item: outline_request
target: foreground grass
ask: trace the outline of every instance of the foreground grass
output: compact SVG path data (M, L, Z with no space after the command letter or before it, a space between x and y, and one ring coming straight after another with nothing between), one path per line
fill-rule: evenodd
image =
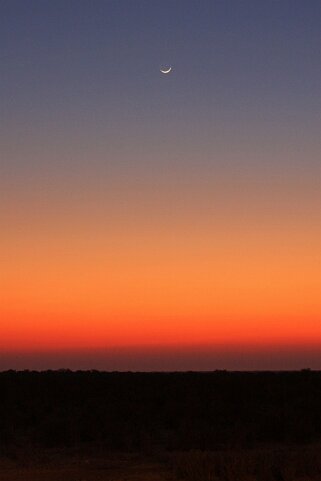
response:
M266 448L247 450L232 450L212 452L203 452L199 451L177 454L173 457L174 474L176 478L188 481L292 481L321 480L321 446L307 446L303 447L292 447Z
M0 460L0 481L180 481L321 481L321 445L297 446L265 447L249 449L235 449L211 451L196 451L174 452L165 454L151 455L116 453L71 453L63 450L33 453L29 451L17 453L15 457Z
M54 459L30 462L20 459L16 462L5 460L0 461L0 480L3 481L168 481L172 478L167 469L160 463L150 460L144 460L135 456L121 455L99 459L91 458L71 459L67 459L63 456L59 459Z

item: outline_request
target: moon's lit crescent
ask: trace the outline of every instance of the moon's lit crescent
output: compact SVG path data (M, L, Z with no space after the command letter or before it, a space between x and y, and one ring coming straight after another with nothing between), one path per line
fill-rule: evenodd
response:
M164 74L167 74L171 72L172 68L172 67L167 68L169 69L163 70L165 69L160 69L160 72Z

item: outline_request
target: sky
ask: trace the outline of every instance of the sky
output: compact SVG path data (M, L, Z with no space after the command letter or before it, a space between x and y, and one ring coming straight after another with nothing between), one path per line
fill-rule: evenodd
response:
M0 369L49 369L53 368L131 370L297 369L307 367L321 369L321 8L320 0L49 0L0 0ZM167 76L159 71L165 66L173 67Z

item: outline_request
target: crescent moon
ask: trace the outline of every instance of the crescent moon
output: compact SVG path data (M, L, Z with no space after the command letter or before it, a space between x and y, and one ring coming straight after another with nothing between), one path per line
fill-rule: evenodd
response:
M172 67L167 68L169 69L160 69L160 72L164 74L167 74L171 72L172 68Z

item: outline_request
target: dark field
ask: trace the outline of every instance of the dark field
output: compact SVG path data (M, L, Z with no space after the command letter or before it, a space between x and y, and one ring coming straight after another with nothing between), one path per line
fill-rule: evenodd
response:
M201 481L280 481L321 479L321 373L307 370L299 372L234 373L222 371L206 373L113 373L60 371L36 372L0 372L0 481L58 481L66 479L72 481L151 481L174 480Z
M42 454L45 459L39 460L20 460L14 463L4 459L0 465L0 477L1 481L106 481L169 481L174 479L170 472L170 468L155 460L147 459L136 455L124 454L120 453L112 455L108 454L98 457L92 457L66 454L65 450L59 452Z

